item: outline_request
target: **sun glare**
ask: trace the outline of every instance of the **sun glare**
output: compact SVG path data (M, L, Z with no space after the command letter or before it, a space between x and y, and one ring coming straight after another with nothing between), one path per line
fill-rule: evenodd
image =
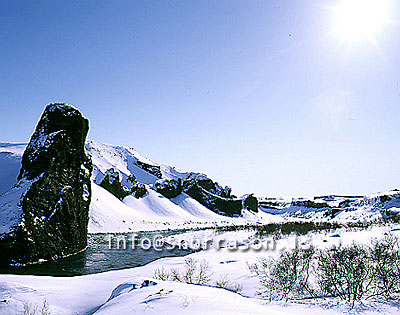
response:
M376 35L383 25L388 23L389 4L387 0L342 0L338 7L333 8L335 15L335 25L334 32L345 42L351 44L355 42L366 40L375 41Z

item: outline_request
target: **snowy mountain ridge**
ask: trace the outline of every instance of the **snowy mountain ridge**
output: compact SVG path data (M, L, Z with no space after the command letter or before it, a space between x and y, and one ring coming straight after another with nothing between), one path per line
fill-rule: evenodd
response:
M86 149L92 158L94 169L92 179L99 184L106 174L107 170L114 168L119 174L122 183L127 183L127 179L130 175L134 174L141 183L152 185L160 178L143 169L140 164L149 165L156 168L159 168L163 179L186 179L191 176L207 178L204 174L192 172L183 172L172 166L166 165L158 164L149 159L132 147L108 144L92 140L86 141ZM0 159L4 159L9 156L13 156L14 162L19 162L26 147L27 143L0 142ZM9 184L4 186L10 188L14 184ZM4 176L0 177L3 181ZM0 189L0 194L3 192ZM11 170L9 173L13 173Z
M175 198L169 199L151 189L160 178L156 174L165 179L187 178L195 175L201 177L205 176L201 174L180 172L169 166L160 166L148 159L132 148L110 145L94 141L87 141L86 149L93 161L92 188L92 200L90 208L89 232L126 232L136 230L147 230L192 227L199 223L209 225L216 221L229 221L229 218L217 214L184 193ZM9 231L13 224L20 215L11 209L18 209L16 202L19 198L14 198L12 196L20 197L23 192L14 188L21 164L21 160L26 144L22 143L12 143L0 142L0 226L0 232L4 233ZM99 185L111 168L118 173L122 185L129 185L129 177L134 176L139 183L146 185L148 193L142 198L138 199L132 196L127 196L124 200L120 200Z
M269 223L296 220L314 220L345 222L351 221L379 219L388 215L400 212L400 192L396 190L390 192L373 194L365 196L326 196L310 198L272 198L262 197L258 198L260 211L256 213L244 209L240 218L231 218L217 214L183 192L176 197L169 199L154 190L156 183L165 180L185 180L195 177L204 180L208 179L205 175L191 172L182 172L173 167L155 163L132 148L87 140L86 149L93 161L92 187L92 200L90 209L89 232L125 232L137 230L148 230L174 228L187 228L201 225L206 226L224 224ZM3 232L9 229L14 218L19 216L10 210L12 193L5 193L11 190L16 181L20 167L21 160L26 144L21 143L0 142L0 210L1 223L0 230ZM132 176L140 183L147 187L147 194L142 198L136 198L130 195L120 200L99 185L110 170L114 170L118 175L122 185L131 185L130 180Z

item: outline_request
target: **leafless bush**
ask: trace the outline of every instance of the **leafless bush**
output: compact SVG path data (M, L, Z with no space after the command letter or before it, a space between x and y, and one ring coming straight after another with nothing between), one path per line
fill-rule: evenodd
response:
M296 299L315 294L308 280L311 272L311 265L314 252L314 248L304 249L295 248L295 249L283 253L276 259L262 260L255 266L253 266L253 271L260 276L260 281L262 289L259 293L261 296L270 300L278 300L285 299L286 301L290 299Z
M335 296L352 303L361 300L370 290L372 282L373 269L368 254L368 250L364 246L353 244L349 246L335 246L328 250L320 251L317 255L317 274L318 284L321 290L324 295Z
M216 281L216 287L218 288L222 288L226 289L228 287L229 283L228 275L226 274L224 274L220 276Z
M369 293L369 297L378 297L391 298L394 293L400 291L400 260L399 239L390 234L381 240L373 240L370 250L369 255L373 269L372 277L373 277L371 292Z
M375 298L394 298L396 293L400 293L400 244L398 238L389 235L380 240L375 240L368 246L353 244L349 246L338 245L328 249L317 251L311 248L307 250L297 248L283 253L277 259L260 259L257 263L248 264L249 270L259 276L261 285L260 295L271 300L287 300L318 297L337 297L353 304L357 301Z
M157 279L165 281L167 281L171 279L171 272L167 270L163 267L159 268L154 271L154 278Z
M37 304L29 303L24 303L24 310L23 314L26 315L50 315L51 313L49 305L46 299L45 299L41 308L39 310L39 306Z
M181 274L179 270L175 268L173 268L172 270L171 268L171 272L170 279L168 280L179 282L183 282L183 280Z
M267 270L269 267L269 260L265 258L259 258L257 262L251 264L247 262L247 266L251 273L253 273L259 276L263 276L267 274Z
M199 264L199 271L197 277L195 278L197 282L197 284L206 284L210 282L212 274L210 267L207 261L206 260L202 260Z
M195 273L199 262L192 258L188 258L186 259L185 260L185 265L184 270L181 275L181 282L192 284L196 282L196 277Z
M24 313L22 314L27 315L35 315L37 314L38 306L31 303L24 303Z
M226 290L228 290L235 293L242 294L243 288L242 284L238 283L239 282L235 282Z
M203 260L197 260L190 257L185 260L185 264L183 270L173 269L169 271L165 270L163 267L155 270L154 274L154 278L162 280L167 280L187 283L192 284L204 285L210 282L212 274L211 269L207 261Z
M362 299L379 298L391 298L394 294L400 290L400 261L399 240L392 235L388 235L380 240L373 240L369 247L352 244L351 246L345 247L341 246L332 248L332 250L321 252L318 257L318 266L320 286L323 293L339 297L353 303Z
M227 274L223 274L217 279L215 283L217 288L222 288L231 292L241 294L243 290L243 286L240 283L236 282L231 283L229 280L228 276Z

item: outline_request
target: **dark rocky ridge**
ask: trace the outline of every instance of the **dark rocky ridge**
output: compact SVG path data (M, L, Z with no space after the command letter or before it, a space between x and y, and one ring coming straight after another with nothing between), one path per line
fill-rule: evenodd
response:
M68 104L51 104L46 107L31 139L23 155L22 165L18 179L22 182L32 179L32 183L17 205L23 210L23 216L21 221L9 235L4 235L0 241L0 249L2 258L0 264L21 263L27 263L36 261L40 259L50 260L77 253L86 248L89 210L91 194L91 182L92 162L85 152L84 146L89 127L89 122L78 110Z
M165 197L171 199L176 197L183 193L185 193L209 209L220 214L230 216L241 216L243 208L258 212L258 199L252 195L246 195L241 198L237 198L231 194L232 189L228 186L224 187L210 179L206 175L198 173L190 173L186 176L179 177L175 179L162 179L161 167L157 165L152 165L138 161L134 163L148 173L161 178L148 188L156 191ZM104 178L98 184L119 199L122 200L128 195L132 195L137 198L141 198L147 195L147 189L145 185L137 180L133 174L129 175L132 176L123 182L122 176L117 169L111 168L106 171Z
M102 181L101 180L100 186L105 189L119 199L123 200L126 196L131 195L135 196L135 198L142 198L147 194L147 190L145 185L137 181L136 177L133 175L129 175L128 180L129 186L122 185L119 173L116 169L112 168L106 171L106 175Z
M258 200L253 194L249 194L242 197L243 201L243 208L256 212L258 212L258 207L259 205Z
M161 179L162 178L162 174L160 166L155 165L151 165L144 162L138 160L137 162L136 162L139 167L151 174Z
M119 174L114 168L110 168L112 169L107 170L106 175L102 181L101 180L100 186L102 187L111 193L116 197L121 200L127 196L130 192L127 187L124 187L121 183L119 176Z
M159 193L163 195L165 197L170 199L176 197L183 192L182 182L181 178L178 178L178 180L173 179L171 180L160 180L155 183L155 190Z
M242 200L237 198L229 198L218 195L204 188L200 185L196 179L192 179L184 182L183 187L184 192L197 201L206 207L215 212L223 215L234 216L238 216L242 214L242 210L243 206L242 204Z
M324 208L330 208L328 204L325 202L316 202L309 200L298 200L296 201L292 201L291 205L294 206L298 207L313 208L319 209Z
M247 209L258 212L258 199L251 194L243 196L242 199L237 198L231 194L231 188L227 186L224 188L216 182L213 181L204 174L193 173L184 180L180 179L165 180L167 179L157 181L154 188L157 192L170 199L176 197L183 192L187 194L198 202L214 212L224 215L231 216L237 216L241 215L243 209Z

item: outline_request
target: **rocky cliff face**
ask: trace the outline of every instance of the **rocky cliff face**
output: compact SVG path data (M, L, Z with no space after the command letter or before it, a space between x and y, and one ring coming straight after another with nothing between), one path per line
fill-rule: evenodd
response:
M155 190L167 198L171 199L176 197L183 192L184 192L197 201L214 212L224 215L233 216L237 216L241 215L243 206L242 204L242 200L231 195L231 187L226 187L224 188L204 175L200 174L192 173L184 181L181 178L169 180L163 179L157 181L154 186Z
M253 194L249 194L242 197L243 203L243 208L256 212L258 212L258 208L259 204L258 205L258 200Z
M131 195L138 199L144 197L147 193L147 189L145 185L137 181L136 177L133 175L128 176L127 181L127 185L123 185L121 181L119 172L116 169L112 168L106 171L106 175L102 181L101 180L100 186L105 189L119 199L123 200L126 196Z
M73 254L85 249L87 242L87 230L91 190L91 182L92 162L85 152L85 142L89 127L89 122L78 110L68 104L51 104L46 107L33 135L23 155L18 184L29 182L29 186L19 201L17 206L22 209L22 216L19 224L13 228L12 232L2 236L0 240L1 264L34 262L40 259L53 259Z
M179 177L178 180L173 179L171 180L161 179L156 182L154 186L155 186L155 190L167 198L171 199L176 197L180 194L181 194L183 189L182 185L182 181Z
M162 178L162 174L160 166L152 165L148 164L138 160L136 163L137 163L137 165L149 173L161 179Z
M196 179L191 179L184 182L183 187L184 192L197 201L206 207L217 213L224 215L231 216L237 216L241 215L242 211L242 200L237 198L229 198L223 197L203 188Z
M119 177L119 173L113 168L107 170L106 175L100 184L101 188L102 187L111 193L116 197L121 200L123 200L130 192L128 188L122 185Z

